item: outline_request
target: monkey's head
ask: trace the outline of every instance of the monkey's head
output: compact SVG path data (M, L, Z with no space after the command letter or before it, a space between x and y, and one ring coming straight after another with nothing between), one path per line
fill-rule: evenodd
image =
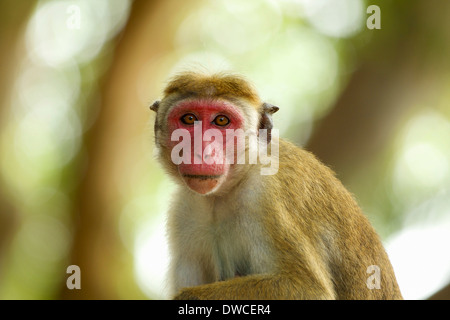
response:
M264 143L269 142L272 125L271 115L279 108L266 103L262 103L254 88L246 81L242 77L222 74L206 75L188 72L177 75L170 81L164 91L163 99L154 103L150 108L157 113L155 123L155 138L158 155L160 161L166 169L176 180L184 183L192 190L201 194L209 194L216 193L226 185L230 187L237 182L249 165L241 161L249 151L248 142L243 146L245 153L239 152L239 134L252 135L258 136L261 129L268 130Z

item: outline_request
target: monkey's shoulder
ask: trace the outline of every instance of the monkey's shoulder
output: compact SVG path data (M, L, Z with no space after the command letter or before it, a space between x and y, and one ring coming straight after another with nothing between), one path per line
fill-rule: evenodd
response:
M325 181L330 182L334 182L338 181L333 171L319 160L313 153L302 148L284 139L280 139L279 150L279 171L281 180L288 178L287 176L294 178L302 179L303 182L310 181L317 183L322 183Z
M309 208L313 211L318 212L328 212L331 210L336 214L351 215L360 215L360 209L353 196L337 178L334 172L327 166L317 159L314 154L297 146L290 142L280 139L279 152L279 169L276 174L267 178L268 182L272 187L268 189L269 195L266 197L270 199L275 196L278 199L283 199L287 206L291 206L297 208Z

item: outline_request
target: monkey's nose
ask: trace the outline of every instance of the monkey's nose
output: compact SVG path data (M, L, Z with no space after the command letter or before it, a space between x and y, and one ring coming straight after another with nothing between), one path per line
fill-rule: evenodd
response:
M202 162L207 161L211 158L212 158L213 154L209 153L199 154L201 153L195 153L194 155L196 163L204 163Z
M194 156L196 159L201 159L199 160L203 159L203 157L201 153L195 153Z
M194 152L194 157L197 159L203 159L203 160L211 158L215 155L215 151L213 150L209 150L208 152L207 148L205 152L205 150L202 150L202 152Z

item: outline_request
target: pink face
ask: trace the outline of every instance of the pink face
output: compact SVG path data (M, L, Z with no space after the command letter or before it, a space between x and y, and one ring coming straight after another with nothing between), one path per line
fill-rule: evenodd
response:
M218 189L220 185L225 179L228 173L230 165L226 163L226 130L231 129L239 129L243 128L244 118L237 108L228 103L221 101L208 100L207 99L182 102L174 107L169 114L168 121L170 133L177 129L184 129L188 131L191 137L190 144L190 164L186 163L179 163L178 168L179 172L190 189L202 194L206 194ZM217 141L213 137L210 142L203 139L205 132L209 129L214 129L222 134L222 139ZM199 126L194 127L194 121L201 121L201 135ZM171 141L172 148L180 142L177 141ZM201 137L196 143L194 137ZM223 152L216 152L220 150Z

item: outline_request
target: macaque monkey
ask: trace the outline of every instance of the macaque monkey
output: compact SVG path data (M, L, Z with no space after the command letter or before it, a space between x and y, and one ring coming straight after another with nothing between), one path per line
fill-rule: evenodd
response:
M220 74L207 75L193 72L186 72L173 77L165 89L163 99L154 103L150 108L156 112L155 137L159 160L167 172L180 185L170 207L168 218L169 247L171 255L169 275L174 299L402 299L391 264L378 236L352 196L338 180L330 169L321 163L310 153L274 135L272 116L279 108L262 101L251 84L239 76ZM248 141L252 137L257 141L256 148L266 148L267 153L278 151L274 172L265 173L261 170L269 165L259 160L251 162L247 159L257 150ZM236 137L228 134L240 129L248 134L243 150L245 154L228 153L228 148L239 147Z

